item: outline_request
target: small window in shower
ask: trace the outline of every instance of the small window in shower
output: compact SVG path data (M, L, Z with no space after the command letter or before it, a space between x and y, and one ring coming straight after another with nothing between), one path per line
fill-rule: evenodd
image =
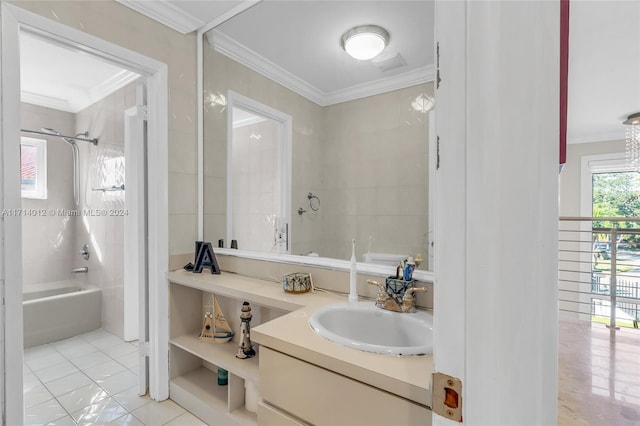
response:
M47 187L46 140L24 137L22 137L20 149L21 175L21 193L23 198L47 199Z

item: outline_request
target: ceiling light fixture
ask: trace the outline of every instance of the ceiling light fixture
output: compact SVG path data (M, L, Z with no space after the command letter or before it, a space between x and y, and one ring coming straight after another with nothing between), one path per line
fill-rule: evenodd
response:
M628 116L627 120L623 121L623 124L631 126L626 129L626 135L625 139L626 145L626 156L628 164L633 167L633 170L640 171L640 113L635 113Z
M369 60L375 57L381 53L389 43L390 37L389 33L384 29L375 25L366 25L353 28L342 35L341 43L344 50L351 56L358 60Z

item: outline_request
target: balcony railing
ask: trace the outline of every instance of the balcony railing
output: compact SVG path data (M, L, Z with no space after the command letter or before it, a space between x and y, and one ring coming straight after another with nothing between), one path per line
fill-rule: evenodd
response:
M599 218L561 217L559 227L559 290L558 294L561 317L605 323L614 329L621 326L637 328L640 321L640 218Z

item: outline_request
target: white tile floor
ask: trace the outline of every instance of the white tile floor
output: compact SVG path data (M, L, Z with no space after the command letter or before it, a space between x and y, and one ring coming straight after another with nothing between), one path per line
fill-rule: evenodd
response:
M206 425L169 399L160 403L137 395L138 348L136 343L127 343L104 330L97 330L71 338L31 348L25 350L24 379L25 425L145 425L149 426L170 425Z

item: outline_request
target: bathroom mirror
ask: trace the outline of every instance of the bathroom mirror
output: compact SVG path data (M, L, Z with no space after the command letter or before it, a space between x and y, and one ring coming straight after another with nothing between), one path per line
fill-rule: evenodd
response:
M423 260L422 270L428 269L431 242L429 189L433 182L434 163L432 130L434 100L433 1L304 1L263 1L237 15L205 34L203 42L203 84L204 98L203 121L203 236L206 241L225 240L224 247L231 246L227 237L228 151L230 120L229 95L235 93L290 115L292 120L290 203L288 224L266 214L260 220L274 227L274 238L286 238L287 254L346 260L351 257L351 239L356 238L357 261L394 265L397 261L394 256L420 256ZM374 23L384 28L391 35L385 50L371 61L359 61L349 56L341 46L341 36L355 26ZM245 209L258 211L263 201L258 188L245 188L254 195ZM251 185L260 184L259 158L251 157L247 165L259 177ZM255 134L250 142L254 150L261 150L260 140ZM248 248L238 239L238 249Z

